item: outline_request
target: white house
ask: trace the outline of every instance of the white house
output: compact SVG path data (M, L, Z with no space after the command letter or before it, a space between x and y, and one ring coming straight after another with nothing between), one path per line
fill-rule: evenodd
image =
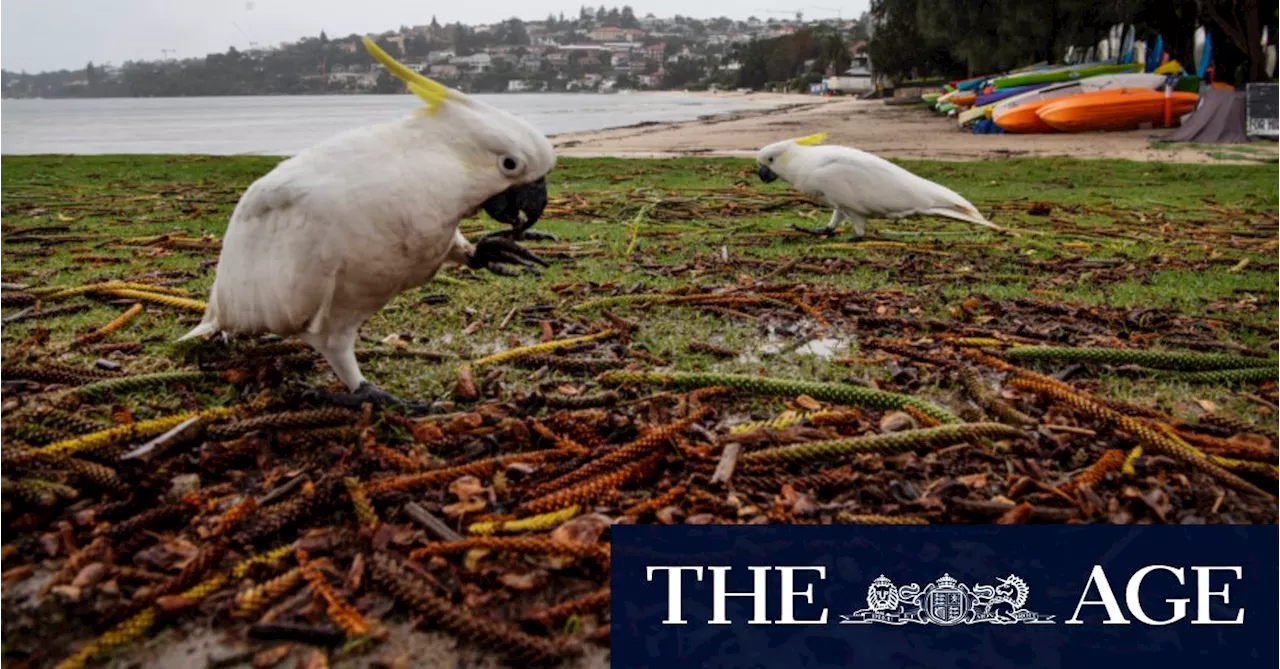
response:
M482 73L488 71L492 65L492 59L489 54L481 52L469 56L457 57L450 60L450 64L457 66L461 70L476 73Z
M524 92L533 90L537 83L518 79L512 79L507 81L507 92Z
M538 71L541 67L542 60L540 56L532 54L527 54L519 58L517 66L520 70L532 72Z

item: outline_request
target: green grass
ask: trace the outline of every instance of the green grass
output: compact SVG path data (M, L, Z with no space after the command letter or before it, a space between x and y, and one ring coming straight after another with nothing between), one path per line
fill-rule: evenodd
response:
M950 319L965 317L961 307L971 296L1101 306L1232 320L1215 334L1220 341L1266 351L1272 339L1249 328L1276 326L1276 165L1219 166L1060 159L1021 159L963 163L900 161L906 168L958 190L999 223L1023 233L1013 240L949 220L872 221L867 229L878 243L849 248L847 230L834 241L784 233L789 224L825 224L829 211L795 197L786 184L762 185L746 160L684 158L671 160L563 159L549 178L553 203L537 228L560 235L559 252L586 253L575 259L558 258L542 277L507 278L463 271L401 295L367 323L361 333L377 341L393 333L412 335L417 346L449 354L454 360L440 363L375 360L362 365L367 377L394 392L435 398L452 386L457 362L537 339L536 316L514 315L502 330L499 325L511 311L537 305L557 306L548 318L587 324L601 319L600 309L572 312L571 305L636 286L650 292L687 286L720 287L765 279L786 262L837 263L838 272L814 272L800 267L773 281L797 281L874 298L900 291L916 306L899 316ZM69 286L163 269L193 272L181 286L203 300L212 281L215 251L114 248L113 240L166 233L220 236L241 191L280 159L265 157L140 156L3 157L4 281L23 283L44 272L46 284ZM880 364L837 365L828 357L796 354L785 349L818 335L838 339L836 357L859 356L858 333L845 319L819 334L811 322L744 320L692 307L622 307L613 311L641 325L633 342L678 369L746 372L826 380L887 378L890 373ZM171 341L198 321L199 315L156 305L106 341L142 340L142 354L125 359L130 372L179 367ZM1251 414L1256 406L1232 390L1155 381L1103 378L1118 391L1184 412L1192 399L1209 399ZM125 307L94 302L92 308L72 316L18 323L3 328L4 355L43 326L52 346L63 344L117 316ZM21 228L65 224L72 233L102 235L86 241L48 245L49 256L24 255L40 246L9 238ZM712 341L750 354L725 361L685 350L690 339ZM1013 333L1019 324L994 313L976 324ZM1103 341L1141 331L1121 324L1092 333ZM158 411L177 403L177 397L146 397L144 404ZM90 363L98 355L91 351L62 354L68 363ZM497 225L486 220L463 222L468 235ZM333 376L323 371L300 381L329 384ZM119 257L115 264L86 262L84 256ZM448 303L427 306L424 296L447 295ZM1099 264L1095 270L1060 264L1082 260ZM525 374L509 368L503 379L518 382ZM1151 342L1159 346L1161 331L1154 327Z

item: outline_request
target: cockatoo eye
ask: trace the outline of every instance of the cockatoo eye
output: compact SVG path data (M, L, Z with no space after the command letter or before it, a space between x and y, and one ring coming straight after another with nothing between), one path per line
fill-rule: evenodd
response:
M511 156L503 156L500 160L500 168L503 173L508 176L512 176L516 174L520 171L520 164L519 160Z

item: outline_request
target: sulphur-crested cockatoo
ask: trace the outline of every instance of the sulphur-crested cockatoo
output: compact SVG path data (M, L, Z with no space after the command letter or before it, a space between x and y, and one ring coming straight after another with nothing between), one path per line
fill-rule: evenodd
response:
M848 147L822 144L826 133L772 143L760 149L757 159L759 178L766 183L781 179L808 195L819 198L835 209L827 226L815 229L795 227L804 232L825 235L833 234L842 218L852 221L858 237L865 235L865 221L870 218L903 218L926 215L947 217L1001 230L982 215L972 204L950 189L920 177L888 161L866 152Z
M392 403L416 407L423 405L397 398L365 381L353 352L359 326L399 293L427 283L441 268L460 265L505 274L515 273L500 264L547 264L514 242L539 218L547 202L545 175L556 165L550 141L526 121L407 69L365 37L367 50L427 105L399 121L343 132L282 162L246 190L230 217L208 304L201 323L181 339L217 333L296 335L319 352L351 393L310 392L311 396L339 404ZM513 229L482 237L474 244L462 237L457 224L481 210Z

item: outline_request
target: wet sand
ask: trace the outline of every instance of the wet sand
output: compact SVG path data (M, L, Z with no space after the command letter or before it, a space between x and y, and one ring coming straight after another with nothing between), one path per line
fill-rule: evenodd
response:
M672 157L705 155L748 157L769 142L824 131L830 133L829 142L856 147L885 157L952 160L985 160L1021 156L1060 156L1186 163L1238 163L1277 162L1280 151L1275 141L1260 141L1247 145L1179 146L1175 148L1152 148L1152 143L1172 131L1165 129L1149 129L1124 132L1028 135L976 135L959 129L956 122L919 107L888 106L879 100L859 100L795 95L751 93L749 99L781 105L771 110L735 112L689 122L646 124L630 127L553 136L552 140L559 155L570 156Z

